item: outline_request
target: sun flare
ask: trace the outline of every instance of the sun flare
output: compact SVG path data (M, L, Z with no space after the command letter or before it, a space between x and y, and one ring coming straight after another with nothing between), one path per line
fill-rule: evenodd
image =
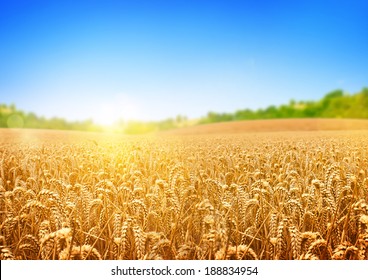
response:
M120 96L118 99L113 102L107 102L102 104L95 113L92 119L98 124L109 127L113 126L119 122L123 121L124 122L132 120L138 120L142 118L141 111L137 101Z

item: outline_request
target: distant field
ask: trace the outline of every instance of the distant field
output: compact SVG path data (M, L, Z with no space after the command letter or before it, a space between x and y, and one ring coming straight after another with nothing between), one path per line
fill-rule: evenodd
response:
M262 132L289 131L310 131L333 130L368 130L368 120L348 119L276 119L274 120L261 120L239 121L227 122L201 125L164 132L170 134L180 135L207 134L237 133Z
M127 259L131 260L172 259L186 260L241 259L293 260L298 259L368 260L368 130L358 130L367 125L367 121L311 120L277 120L217 124L177 131L189 135L161 134L146 136L123 136L115 134L37 130L0 129L0 260L23 259L57 260L62 259ZM310 131L324 129L342 129L342 124L355 130L323 131Z

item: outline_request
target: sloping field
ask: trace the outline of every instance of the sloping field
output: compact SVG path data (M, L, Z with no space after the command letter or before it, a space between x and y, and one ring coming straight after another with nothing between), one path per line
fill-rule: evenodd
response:
M212 134L258 132L294 131L310 131L333 130L368 130L368 120L354 119L278 119L274 120L260 120L240 121L217 123L204 125L200 125L186 128L178 129L166 132L164 133L179 135L208 134Z

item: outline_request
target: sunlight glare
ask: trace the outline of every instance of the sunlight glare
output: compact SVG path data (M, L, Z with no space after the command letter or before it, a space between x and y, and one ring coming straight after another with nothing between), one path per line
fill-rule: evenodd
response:
M94 122L101 125L106 126L112 126L120 121L125 121L141 119L142 115L139 109L138 102L131 98L127 98L127 96L119 96L112 101L101 104L100 108L96 111L93 117Z

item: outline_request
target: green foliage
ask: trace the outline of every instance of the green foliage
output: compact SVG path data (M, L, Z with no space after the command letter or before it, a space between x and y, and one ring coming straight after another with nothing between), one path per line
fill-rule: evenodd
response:
M18 110L14 104L9 105L0 104L0 127L7 128L28 128L47 129L70 130L93 131L102 131L102 127L96 125L90 120L83 121L77 122L69 122L61 118L55 118L47 119L44 117L40 117L33 113L26 113L20 110Z
M20 110L18 110L14 104L8 105L0 104L0 127L5 128L25 128L48 129L69 130L92 131L102 131L107 128L94 124L92 120L89 120L77 122L69 122L61 118L55 118L47 119L44 117L40 117L33 113L26 113ZM188 125L188 120L186 116L179 115L174 119L172 118L160 121L153 122L133 121L126 122L120 121L116 123L113 129L118 132L123 132L127 134L140 134L183 127Z
M346 94L341 90L335 90L325 95L325 97L318 101L299 101L291 100L288 104L282 105L278 107L274 106L270 106L265 109L251 110L249 109L239 110L232 114L209 112L205 118L200 119L199 123L201 124L219 122L224 122L232 120L245 120L266 119L289 118L312 118L316 117L325 118L368 118L368 88L363 88L359 93L352 95Z
M289 104L285 104L280 106L270 106L264 109L252 110L249 109L239 110L234 113L222 113L210 112L204 117L198 120L195 124L201 124L239 120L273 119L278 118L312 118L316 117L325 118L368 118L368 88L364 88L359 92L352 95L346 94L341 90L335 90L325 95L325 97L318 101L300 101L290 100ZM78 122L69 122L61 118L54 118L48 119L40 117L33 113L26 113L17 109L14 104L8 105L0 104L0 127L21 128L55 129L64 130L101 131L105 129L95 124L90 120ZM179 115L175 118L170 118L165 120L152 122L134 121L125 122L121 121L116 124L115 130L121 132L128 134L139 134L172 129L188 126L194 124L184 116Z

